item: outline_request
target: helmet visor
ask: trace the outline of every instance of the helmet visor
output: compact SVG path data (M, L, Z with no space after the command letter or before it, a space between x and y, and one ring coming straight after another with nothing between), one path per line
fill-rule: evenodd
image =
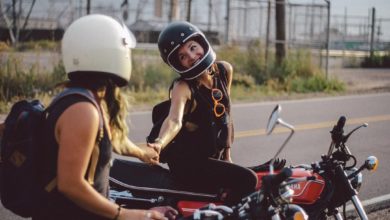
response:
M210 48L208 43L205 39L203 35L202 37L199 33L195 33L197 34L191 36L186 39L180 44L175 47L168 56L167 59L168 64L173 68L176 72L181 73L187 72L193 69L203 62L207 56L210 52ZM180 47L184 45L187 41L191 40L195 41L200 44L204 51L204 54L200 61L198 62L194 65L188 68L183 66L180 62L179 56L178 52Z

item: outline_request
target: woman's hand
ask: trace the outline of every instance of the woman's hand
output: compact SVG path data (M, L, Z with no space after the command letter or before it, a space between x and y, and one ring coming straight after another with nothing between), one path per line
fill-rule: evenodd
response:
M126 209L122 209L122 210L118 218L118 220L167 220L168 218L163 216L166 213L164 213L159 210L138 210Z
M147 143L147 146L152 149L158 154L159 154L161 153L162 145L160 142L155 142L153 143Z
M139 159L144 162L151 165L158 165L159 163L159 153L157 153L154 149L154 148L147 147L143 147L142 150L143 152L140 158Z
M150 209L150 210L154 210L159 212L163 214L164 214L164 216L170 220L176 219L176 218L178 214L177 210L176 210L169 206L162 206L158 207L155 207Z

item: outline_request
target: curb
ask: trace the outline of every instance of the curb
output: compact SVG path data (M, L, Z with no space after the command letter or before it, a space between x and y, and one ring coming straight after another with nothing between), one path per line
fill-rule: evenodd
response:
M390 206L390 194L386 194L386 195L381 196L370 199L363 201L362 200L362 205L363 205L366 212L366 214L367 214L378 211L384 209L389 208ZM349 217L359 217L357 213L353 204L351 203L346 206L346 215Z

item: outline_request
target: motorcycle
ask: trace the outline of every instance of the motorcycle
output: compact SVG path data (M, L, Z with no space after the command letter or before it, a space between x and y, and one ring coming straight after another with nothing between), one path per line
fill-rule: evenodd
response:
M290 204L292 200L293 191L289 186L293 182L302 181L297 179L286 181L290 176L291 178L292 170L288 168L283 168L278 174L265 176L261 179L263 183L261 189L242 199L237 205L230 207L223 205L216 205L212 203L195 211L191 216L183 218L182 220L205 220L220 219L243 220L266 219L278 220L283 219L307 220L308 216L304 210L299 206L294 204ZM272 167L272 162L269 166Z
M330 132L332 141L327 154L321 156L321 160L310 165L306 164L298 165L291 168L296 169L302 169L311 172L316 175L321 190L316 190L312 187L310 194L315 191L320 192L319 197L312 203L305 204L301 201L295 201L294 203L300 204L308 213L311 218L316 219L326 219L326 216L331 216L339 220L347 218L345 208L348 201L352 202L359 216L363 220L368 219L366 213L358 196L359 191L363 181L362 170L376 171L379 161L375 156L369 156L361 166L357 169L357 159L351 152L346 143L351 135L360 128L367 127L367 123L360 125L353 129L346 135L344 135L344 128L346 120L345 116L341 116L336 124ZM339 211L339 207L343 207L343 217ZM303 183L300 187L307 187Z
M332 141L327 155L321 156L321 161L309 165L303 164L290 167L292 174L286 181L293 190L292 203L305 209L311 219L325 219L329 216L333 216L337 219L343 219L339 210L340 206L345 208L345 203L352 201L361 219L368 219L364 209L357 195L362 182L362 173L364 169L375 171L378 164L377 157L369 156L362 166L356 167L357 161L346 145L348 139L357 129L368 126L366 124L360 125L344 136L343 129L346 121L345 117L341 117L331 132ZM191 216L197 211L211 203L219 207L223 205L222 193L213 191L207 192L198 192L176 182L167 169L160 166L149 166L145 164L136 162L116 159L113 164L110 175L111 189L111 197L118 203L133 207L146 208L167 204L177 208L180 214L185 217ZM277 105L269 118L267 129L267 134L271 134L276 125L281 125L291 130L289 135L270 162L249 168L256 172L258 179L257 192L260 192L264 183L263 179L273 175L284 167L284 162L276 159L295 132L293 126L280 119L281 106ZM347 163L352 160L351 166Z
M272 160L263 167L268 170L268 174L261 178L262 183L259 189L243 199L237 204L231 207L224 205L217 196L187 191L180 191L179 188L173 189L162 188L158 189L154 188L137 187L133 185L128 185L112 177L111 178L112 183L111 187L110 196L115 202L125 206L144 208L161 205L170 205L176 207L181 215L179 219L186 220L192 219L197 220L228 219L239 219L243 220L262 219L295 219L304 220L308 219L306 212L299 206L291 203L294 192L289 186L297 183L301 181L307 181L307 178L298 178L286 180L292 176L292 170L289 168L280 169L280 163L276 163L276 174L275 171L275 160L277 155L281 152L291 136L286 140ZM146 168L144 164L136 163L137 168L128 166L145 174L147 170L158 169L155 173L151 174L150 178L157 177L159 184L172 180L157 175L163 173L169 176L169 172L164 173L164 169L158 166L150 167ZM270 117L268 128L272 130L276 124L275 118L277 113L275 110ZM117 166L114 170L122 170L117 167L119 163L135 163L127 161L117 161L113 164ZM206 204L214 199L215 203ZM146 198L147 193L152 197ZM293 127L289 127L293 132Z

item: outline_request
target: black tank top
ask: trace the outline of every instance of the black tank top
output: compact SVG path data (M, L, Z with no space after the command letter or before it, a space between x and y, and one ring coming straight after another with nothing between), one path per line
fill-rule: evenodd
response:
M211 95L211 90L204 86L200 86L194 89L193 95L196 103L196 107L194 111L190 113L185 123L192 123L196 125L197 128L193 131L186 128L185 124L175 138L167 147L167 162L169 163L179 158L197 159L212 157L217 154L221 147L224 147L228 137L227 130L227 125L230 120L229 118L230 106L230 99L227 90L227 75L226 70L223 65L218 63L219 74L214 75L216 87L223 92L223 97L220 102L224 104L226 109L225 114L219 118L216 117L213 110L214 104ZM195 86L190 83L188 84L191 86Z
M55 125L58 119L65 110L72 105L79 102L92 102L85 97L77 95L73 95L62 98L51 110L45 124L44 130L47 135L44 141L44 151L42 160L41 171L38 172L42 174L40 180L40 184L42 188L56 176L57 166L57 157L59 147L55 139L54 131ZM53 191L42 196L42 208L33 219L64 219L80 220L85 219L92 220L105 219L81 208L55 189ZM104 135L99 145L99 153L94 180L93 188L104 197L108 198L109 188L109 175L110 163L112 152L112 147L106 128L104 128Z

